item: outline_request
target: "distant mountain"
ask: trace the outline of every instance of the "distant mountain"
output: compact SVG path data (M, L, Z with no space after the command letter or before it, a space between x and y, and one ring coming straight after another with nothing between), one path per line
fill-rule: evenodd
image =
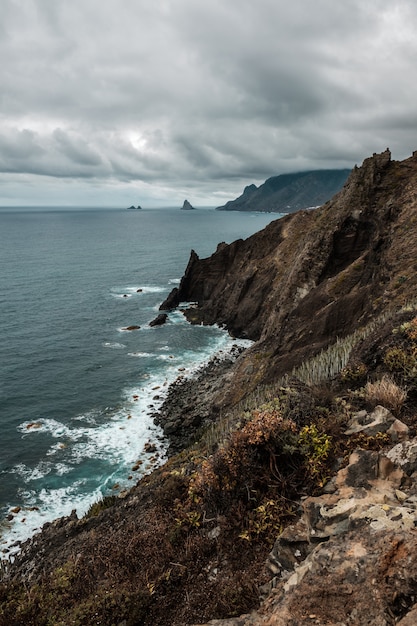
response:
M217 207L217 210L254 211L289 213L305 208L319 206L323 204L342 188L350 172L349 168L338 170L319 170L287 174L271 177L258 187L253 184L246 187L242 195L236 199L228 202L223 206Z

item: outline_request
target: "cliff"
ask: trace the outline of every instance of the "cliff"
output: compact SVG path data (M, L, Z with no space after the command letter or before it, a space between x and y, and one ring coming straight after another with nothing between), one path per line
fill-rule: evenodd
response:
M245 240L238 240L229 245L221 244L210 258L200 259L193 250L180 286L171 292L161 309L169 309L187 300L198 304L184 313L190 321L207 324L218 323L228 329L231 334L257 341L240 361L236 369L240 374L240 389L249 389L261 382L268 382L290 370L332 343L336 338L345 336L366 323L385 308L405 301L417 288L417 278L412 266L412 241L416 208L414 194L417 184L417 156L395 163L388 151L364 160L363 166L354 169L344 187L333 199L314 211L300 211L273 222L260 232Z
M253 184L246 186L242 195L220 207L216 210L253 211L288 213L304 208L315 207L324 203L340 190L349 175L349 170L325 170L309 171L275 176L268 179L258 187Z
M392 161L389 150L365 160L333 199L318 209L289 215L246 240L221 245L208 260L192 254L183 279L162 307L166 310L185 301L196 303L184 312L192 322L223 323L232 333L254 339L252 348L230 355L189 379L177 379L158 418L175 445L166 464L140 480L130 491L98 502L81 521L74 515L45 525L42 532L24 545L13 563L3 562L0 568L0 626L54 626L93 624L128 626L180 626L206 624L213 626L302 626L309 624L365 626L409 626L417 621L417 570L414 557L417 541L417 289L415 250L417 238L417 155L401 162Z

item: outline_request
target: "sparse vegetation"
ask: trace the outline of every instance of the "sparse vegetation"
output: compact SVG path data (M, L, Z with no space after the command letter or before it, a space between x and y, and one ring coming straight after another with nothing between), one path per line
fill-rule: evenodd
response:
M398 416L407 397L407 391L398 385L389 376L384 375L381 379L375 382L368 382L365 387L365 401L373 408L378 405L382 405L391 410L394 414Z
M379 451L390 442L388 434L344 436L347 423L354 412L381 404L403 419L411 430L416 428L417 337L416 302L404 303L415 294L416 280L413 272L415 240L405 228L395 246L395 215L391 210L387 237L383 231L387 203L376 206L372 184L357 171L358 191L350 190L349 202L339 210L347 217L354 207L361 225L368 225L370 242L343 259L345 247L357 239L348 236L336 250L334 234L342 223L332 203L300 219L301 226L287 218L285 237L276 229L286 254L277 254L271 237L264 237L261 244L271 248L265 275L269 281L267 289L255 291L257 325L268 318L262 314L274 310L273 294L286 300L288 316L272 315L268 343L251 352L234 399L239 405L221 404L215 423L199 422L205 433L198 440L190 423L193 445L169 459L165 465L143 478L124 500L113 496L93 505L84 519L46 530L34 549L23 556L18 568L0 568L0 626L59 626L91 624L135 626L180 626L247 613L259 603L259 586L266 582L264 563L279 532L296 518L302 496L322 493L327 481L357 447ZM298 298L296 315L291 317L289 284L305 284L314 254L322 264L308 284L318 299ZM352 305L352 315L334 307L334 284L342 299L353 282L356 290L341 304ZM272 333L286 341L286 353L280 354ZM362 235L356 219L349 222L353 234ZM288 368L282 363L292 350L295 355ZM381 176L390 176L385 157ZM408 258L398 261L400 249L407 251ZM308 240L305 218L315 238ZM200 309L193 310L197 320L204 319ZM256 260L259 276L264 256ZM241 255L243 273L247 262L243 251ZM356 318L364 325L354 332ZM297 247L296 260L289 252ZM271 276L278 265L277 278ZM339 328L337 314L343 319ZM300 320L300 328L291 325ZM378 314L367 323L375 310Z

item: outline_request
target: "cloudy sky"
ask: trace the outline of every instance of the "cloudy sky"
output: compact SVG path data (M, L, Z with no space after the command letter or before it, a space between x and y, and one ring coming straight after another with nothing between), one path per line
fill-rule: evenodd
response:
M177 205L187 198L196 206L221 204L240 195L245 184L262 182L271 175L313 169L349 167L390 146L394 159L403 159L417 149L417 2L410 0L216 0L1 0L0 48L0 205L46 205L127 206L139 203L143 206Z

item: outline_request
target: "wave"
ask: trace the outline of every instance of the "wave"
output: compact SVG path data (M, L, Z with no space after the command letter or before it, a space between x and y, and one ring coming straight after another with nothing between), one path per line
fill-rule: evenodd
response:
M169 385L180 376L191 376L207 363L214 354L226 357L233 345L249 346L252 342L232 340L226 333L204 327L207 332L205 347L201 349L201 342L197 341L196 348L176 349L166 343L155 347L155 353L139 352L129 354L151 359L148 370L141 373L141 379L137 384L126 386L121 395L119 407L90 411L75 416L65 425L57 419L40 418L36 423L26 421L20 424L19 431L23 437L37 438L48 449L43 459L30 468L28 463L16 465L11 471L18 474L24 486L20 492L21 507L18 513L12 513L16 506L9 503L4 511L5 517L13 517L3 524L0 530L3 554L11 558L19 549L19 542L25 541L47 521L69 515L74 509L78 517L82 516L95 501L108 494L117 494L130 487L132 483L157 466L165 462L167 445L161 429L154 424L153 416L165 398ZM184 324L185 330L198 335L205 330L200 327L187 327L182 314L173 313L175 323ZM152 454L144 447L151 441L155 447Z
M106 348L117 349L122 349L126 347L125 344L124 344L117 342L103 342L102 346Z
M133 286L123 286L111 288L110 293L113 297L118 298L129 298L135 295L139 296L141 295L152 294L165 293L169 288L164 286L158 285L135 285Z

